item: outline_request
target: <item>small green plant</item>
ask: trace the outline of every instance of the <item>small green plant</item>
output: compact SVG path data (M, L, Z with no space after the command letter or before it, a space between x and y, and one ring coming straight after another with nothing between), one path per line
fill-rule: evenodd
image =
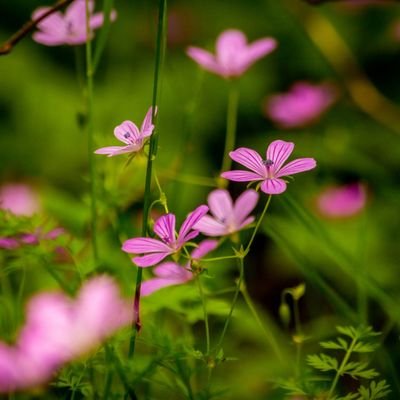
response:
M369 366L369 361L356 359L356 353L372 353L378 348L378 344L372 340L381 334L378 332L374 332L371 327L346 327L338 326L336 328L340 335L332 341L319 342L323 349L340 352L334 356L325 353L313 354L307 356L306 361L309 366L321 373L335 373L332 379L323 375L314 376L313 373L304 375L301 382L290 380L283 382L278 385L291 395L297 395L306 396L303 398L316 398L326 400L366 400L385 399L390 392L390 387L385 380L375 381L379 374L375 369ZM346 375L357 381L362 380L366 381L365 385L361 384L356 391L352 391L344 395L340 394L338 387L340 380Z

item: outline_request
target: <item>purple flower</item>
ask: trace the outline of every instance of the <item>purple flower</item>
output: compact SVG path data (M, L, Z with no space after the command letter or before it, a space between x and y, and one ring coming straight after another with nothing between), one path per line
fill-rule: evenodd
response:
M114 129L114 134L118 140L126 144L125 146L113 146L101 148L95 151L96 154L107 154L109 157L126 153L135 153L141 150L147 138L153 133L154 127L152 123L152 107L150 107L139 130L135 123L128 121L124 121Z
M24 245L39 245L40 241L47 240L54 240L65 233L64 229L60 227L48 231L46 234L41 228L37 228L34 233L22 233L18 235L11 237L0 237L0 248L12 250L20 247Z
M265 111L267 116L271 118L275 123L281 127L286 129L296 127L303 126L313 122L324 113L333 102L336 96L336 91L332 86L327 84L315 85L305 82L298 82L286 93L278 94L270 97L267 102Z
M177 252L182 248L185 243L196 237L200 232L196 230L192 230L194 226L208 211L208 206L202 205L197 208L192 212L188 216L183 223L177 236L175 232L175 226L176 220L175 215L170 213L162 216L155 222L153 230L161 240L144 237L129 239L123 243L122 250L128 253L139 254L146 254L142 256L132 258L132 262L141 267L148 267L158 263L169 255Z
M86 42L86 4L85 0L75 0L66 10L64 15L60 12L55 12L39 22L37 26L39 30L33 34L33 39L37 42L48 46L69 45L78 45ZM89 0L90 26L92 30L96 29L102 26L104 19L103 13L97 13L93 14L94 8L94 0ZM40 7L33 12L32 19L35 20L51 9L49 7ZM111 13L111 20L116 20L116 13L114 9Z
M366 201L366 191L364 186L359 183L353 183L347 185L327 188L325 191L320 194L317 200L317 205L320 212L324 215L332 218L339 217L349 217L359 212L365 207Z
M206 215L193 227L202 233L209 236L219 236L228 235L238 231L254 221L254 217L250 216L249 215L256 206L259 196L257 192L251 189L244 192L239 196L234 204L228 191L223 189L216 189L209 194L208 199L208 203L212 216Z
M191 265L190 260L185 266L181 266L173 262L166 262L161 264L154 268L155 277L142 283L141 290L141 295L146 296L164 287L175 285L182 284L193 279L194 274L190 271ZM218 244L218 240L205 240L200 243L196 249L194 249L191 255L192 260L197 261L216 248Z
M217 40L216 47L216 56L203 49L195 47L189 47L186 54L205 69L225 78L231 78L241 76L254 62L273 51L276 47L277 43L275 39L268 37L260 39L250 44L247 43L247 39L242 31L231 29L221 33Z
M130 305L120 296L118 288L111 278L104 276L100 276L92 279L84 284L75 300L69 298L61 293L42 293L35 296L28 302L26 321L13 347L0 342L0 393L28 389L46 383L63 364L81 356L97 346L120 328L131 323Z
M235 150L229 153L230 157L235 161L243 165L252 171L235 170L221 173L221 177L234 181L242 182L261 181L261 190L267 194L280 194L286 190L286 181L280 178L285 176L292 175L312 169L316 167L316 161L312 158L301 158L290 162L284 166L283 165L294 149L294 143L277 140L271 143L268 147L265 160L255 151L251 149L242 147Z

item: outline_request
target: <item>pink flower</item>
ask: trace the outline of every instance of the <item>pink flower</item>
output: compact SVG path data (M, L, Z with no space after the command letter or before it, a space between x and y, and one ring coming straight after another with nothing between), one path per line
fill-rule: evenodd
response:
M260 39L250 44L247 43L247 39L242 31L231 29L221 33L217 40L216 47L216 56L203 49L195 47L189 47L186 54L205 69L225 78L231 78L241 76L254 62L268 54L276 48L277 44L276 40L268 37Z
M25 184L15 183L6 184L0 188L0 208L11 212L16 215L21 215L28 216L32 215L36 213L40 210L40 205L38 196L36 192L29 186Z
M351 216L361 211L365 207L366 201L366 191L364 186L359 183L355 183L337 187L330 187L320 194L317 200L317 205L320 212L325 216L334 218L337 217L346 217Z
M336 96L336 93L333 87L327 84L315 85L305 82L298 82L286 93L271 96L267 102L265 111L267 116L271 118L276 124L286 129L296 127L303 126L313 122L320 117L322 113L326 111L333 102Z
M64 229L60 227L48 231L46 234L41 228L37 228L34 233L22 233L18 235L11 237L0 237L0 248L12 250L20 247L24 245L38 245L41 241L48 240L54 240L66 232Z
M196 237L200 232L196 230L192 230L194 226L208 211L208 206L202 205L197 208L192 212L188 216L183 223L177 237L175 231L175 226L176 220L175 215L170 213L162 216L155 222L153 230L161 240L144 237L129 239L123 243L122 250L128 253L139 254L145 254L145 255L133 258L132 261L137 265L141 267L146 267L154 265L158 263L169 255L177 252L182 248L185 243Z
M244 192L239 196L234 205L228 191L223 189L216 189L209 194L208 199L208 203L212 216L206 215L193 227L202 233L209 236L219 236L228 235L238 231L254 221L254 217L249 217L249 215L256 206L259 196L257 192L251 189Z
M243 147L229 153L230 157L235 161L243 165L252 171L235 170L221 173L221 177L234 181L242 182L255 181L261 181L261 190L267 194L280 194L286 190L286 181L280 178L291 175L310 170L316 167L316 161L312 158L301 158L290 162L284 166L283 165L294 149L294 143L277 140L271 143L268 147L265 160L255 151L251 149Z
M118 288L111 278L104 276L99 276L85 283L76 299L72 300L61 293L42 293L32 298L28 304L26 321L13 347L0 342L0 393L26 389L40 385L50 380L56 371L64 364L90 351L121 327L127 325L131 322L129 306L120 296Z
M154 269L155 278L150 279L142 283L141 290L141 294L145 296L149 295L158 290L165 287L175 285L182 284L193 279L193 273L190 271L191 265L190 261L183 267L173 262L166 262L159 265ZM192 260L197 261L216 248L218 244L218 240L205 240L200 243L196 249L194 249L191 255Z
M64 15L60 12L55 12L41 21L37 26L39 30L33 34L33 39L37 42L48 46L69 45L78 45L86 42L86 0L75 0L66 10ZM97 13L93 14L94 8L94 0L89 0L90 24L90 29L95 30L102 26L104 21L103 13ZM40 17L50 9L49 7L40 7L33 12L32 19L34 20ZM111 14L111 19L113 22L116 18L116 13L114 9Z
M113 146L101 148L95 151L96 154L107 154L109 157L126 153L135 153L141 150L145 143L145 140L153 133L154 127L152 123L152 108L151 106L146 115L139 131L138 127L132 121L124 121L114 129L114 134L118 140L126 144L126 146Z

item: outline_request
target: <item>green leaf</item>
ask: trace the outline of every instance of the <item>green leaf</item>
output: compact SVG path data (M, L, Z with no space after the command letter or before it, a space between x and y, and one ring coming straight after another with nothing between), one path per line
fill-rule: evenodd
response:
M358 378L371 379L379 375L380 374L373 369L367 369L368 365L368 363L364 362L348 362L343 368L342 372L345 374L349 375L353 378L356 379Z
M320 343L321 347L328 349L337 350L344 350L346 351L348 347L348 345L346 341L340 338L338 338L338 342L331 341L321 342Z
M391 392L390 387L386 382L386 380L382 380L377 383L374 381L371 382L369 388L362 386L358 389L358 391L360 395L357 400L372 400L383 399Z
M314 368L324 372L333 370L336 371L338 370L338 361L334 358L322 353L318 355L316 354L307 356L307 363Z

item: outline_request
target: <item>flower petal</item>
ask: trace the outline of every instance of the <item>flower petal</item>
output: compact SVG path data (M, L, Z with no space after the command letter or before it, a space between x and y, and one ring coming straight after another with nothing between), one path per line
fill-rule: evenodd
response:
M209 194L208 199L208 204L211 212L218 220L222 221L226 220L232 216L233 209L233 205L231 197L228 191L223 189L216 189Z
M280 177L284 176L291 175L310 170L316 167L316 161L312 158L302 158L292 161L285 166L281 169L280 169L276 175L276 177Z
M170 252L171 250L169 246L162 242L156 239L150 238L140 237L138 238L134 238L126 240L123 244L122 249L125 252L134 254L138 254L160 252Z
M276 140L271 143L268 147L266 154L267 160L271 160L275 164L273 164L272 168L275 173L276 174L292 152L294 148L294 143L280 140Z
M90 17L90 28L94 30L99 28L103 25L104 21L104 17L103 13L99 12L101 13L96 13ZM110 21L112 22L116 20L117 16L117 12L114 10L112 10L110 14Z
M279 194L285 191L287 186L285 182L281 179L266 179L261 185L261 189L264 193L269 194Z
M271 38L262 38L250 44L249 45L246 52L246 62L247 66L249 66L259 59L263 57L273 51L277 47L277 43L275 39Z
M204 215L195 225L194 228L198 230L202 233L209 236L222 236L226 234L227 234L227 227L221 222L215 219L208 215Z
M189 47L185 53L197 63L205 69L214 73L224 76L224 70L219 66L214 57L211 53L203 49L196 47Z
M73 25L73 29L79 31L86 31L86 0L76 0L70 4L65 13L65 22ZM94 6L94 0L89 0L88 9L89 7L89 15L93 14Z
M154 225L153 231L165 242L169 244L175 242L175 224L176 222L175 215L170 213L162 216L158 218Z
M254 150L245 147L241 147L229 153L230 157L235 161L243 165L254 172L260 175L261 178L265 177L266 172L266 168L260 155Z
M136 146L131 145L129 146L111 146L98 149L93 153L98 154L104 154L109 156L110 157L121 154L128 153L135 151Z
M142 267L149 267L157 264L170 254L173 252L170 248L167 252L162 252L149 254L132 258L132 260L137 266Z
M140 136L143 137L147 137L151 135L154 129L154 126L152 122L152 115L153 109L154 108L150 107L145 117L141 126L140 132ZM157 112L157 106L155 109L155 115Z
M218 240L206 239L199 243L198 247L196 248L192 251L191 256L194 259L199 259L203 257L207 254L215 249L218 245Z
M218 37L216 45L216 59L219 66L223 68L226 76L232 76L239 75L243 72L241 68L243 64L244 56L246 52L247 40L243 32L233 29L222 32Z
M127 144L128 145L130 145L139 139L140 139L140 134L139 130L136 125L131 121L128 120L124 121L114 129L114 134L117 139Z
M63 14L60 12L54 12L45 18L36 25L39 29L48 34L52 36L54 35L62 38L65 34L65 26ZM32 20L36 20L51 9L50 7L40 7L34 11L32 15Z
M57 46L65 44L65 37L60 35L55 35L38 31L34 32L32 36L33 40L37 42L38 43L43 44L49 46Z
M181 246L186 242L197 236L198 232L193 237L193 231L190 235L189 232L198 221L208 212L209 208L205 205L201 205L189 214L183 223L180 229L178 236L178 245Z
M242 226L243 222L253 210L256 206L259 198L259 194L253 189L249 189L242 193L237 199L234 206L233 210L235 225Z
M263 180L263 179L260 175L253 172L244 171L240 170L231 170L233 171L222 172L220 176L226 179L233 181L241 182L254 181Z
M155 267L153 271L156 276L161 278L172 279L177 279L181 277L182 275L182 271L186 271L187 273L187 270L179 265L173 262L165 262Z

